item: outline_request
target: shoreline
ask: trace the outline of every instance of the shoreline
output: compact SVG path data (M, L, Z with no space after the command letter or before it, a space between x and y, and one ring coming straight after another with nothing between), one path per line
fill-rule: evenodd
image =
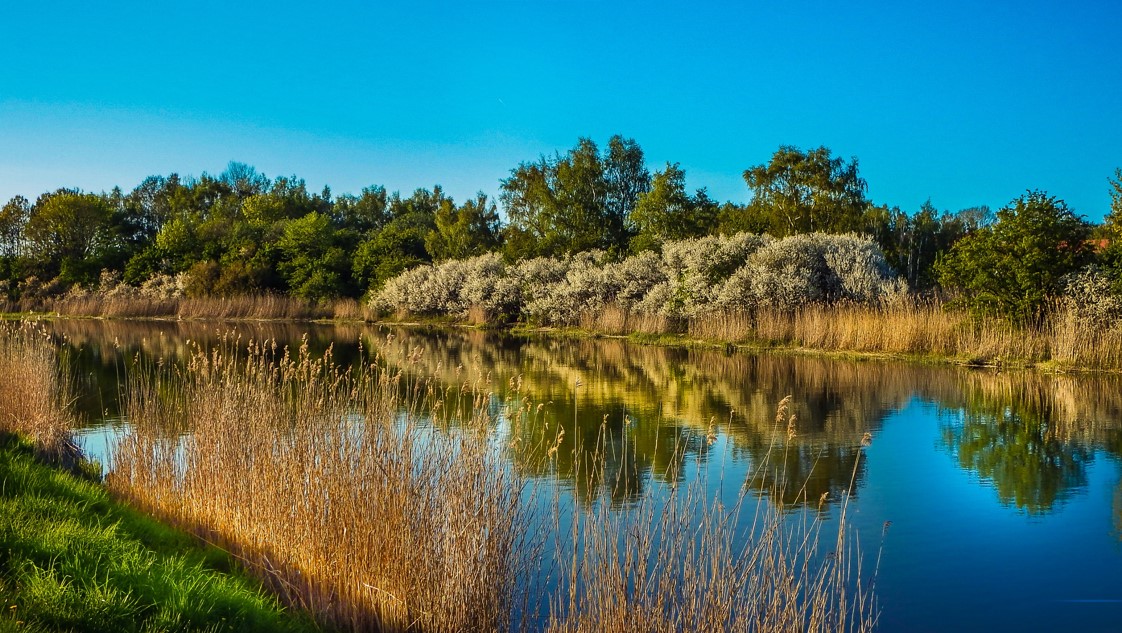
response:
M367 320L359 318L262 318L240 317L185 317L73 315L52 312L48 313L0 313L0 321L80 320L149 323L225 323L296 324L305 323L324 326L396 327L494 332L519 337L549 337L561 339L602 339L623 340L639 345L726 350L757 354L778 354L844 360L907 362L922 365L947 365L975 369L1038 371L1045 374L1076 374L1101 375L1122 374L1122 367L1090 367L1073 365L1054 360L1034 361L1016 357L994 358L966 355L949 355L927 352L911 353L854 349L834 349L768 340L736 341L691 336L687 333L665 333L657 334L638 332L620 334L579 327L534 326L520 323L479 325L446 318L424 318Z

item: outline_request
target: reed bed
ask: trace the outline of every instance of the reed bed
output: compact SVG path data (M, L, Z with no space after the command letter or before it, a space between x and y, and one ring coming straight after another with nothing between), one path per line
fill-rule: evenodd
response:
M324 358L252 343L244 351L231 342L214 351L198 350L184 368L148 368L129 380L126 414L133 426L116 450L109 482L113 490L151 512L235 553L289 604L305 608L326 625L355 631L679 630L688 625L701 630L868 630L874 621L868 592L846 593L854 577L839 566L844 557L819 552L816 520L795 524L782 505L758 501L749 485L741 486L737 501L728 508L707 497L703 483L662 494L650 493L627 510L562 503L556 486L552 516L571 515L572 524L542 516L541 481L532 482L507 458L518 448L495 427L515 425L538 406L500 413L482 377L441 388L423 377L423 352L410 349L402 359L405 373L372 363L342 370ZM584 467L603 471L608 456L601 451ZM844 522L838 533L838 552L846 541ZM565 431L553 426L558 448Z
M1035 364L1050 362L1063 369L1122 370L1122 323L1095 326L1085 322L1071 312L1058 307L1050 310L1040 324L1017 326L1000 319L980 319L933 301L902 301L887 306L866 306L850 304L812 305L789 311L761 309L755 312L723 312L694 317L689 322L687 332L693 338L733 343L760 343L829 351L933 356L955 358L973 364Z
M73 465L78 453L70 441L70 431L73 425L72 415L68 413L70 398L70 384L67 374L61 370L57 356L58 352L48 334L27 324L5 323L0 326L0 432L18 434L31 440L38 451L53 461Z
M170 371L131 380L126 414L135 429L119 444L109 485L144 508L230 550L250 566L288 603L305 608L326 624L352 630L416 630L453 631L509 629L517 579L525 577L527 522L520 498L524 482L502 464L488 433L486 394L465 392L467 404L454 406L427 382L404 383L402 376L368 365L346 373L332 366L329 356L314 360L305 353L290 355L257 345L245 353L199 351L182 372Z
M369 307L353 299L340 299L334 302L321 303L277 294L256 294L225 297L214 296L198 297L162 297L94 292L84 292L79 294L0 302L0 311L8 313L51 313L70 316L148 319L166 318L181 319L258 320L303 320L332 319L372 321L376 315Z

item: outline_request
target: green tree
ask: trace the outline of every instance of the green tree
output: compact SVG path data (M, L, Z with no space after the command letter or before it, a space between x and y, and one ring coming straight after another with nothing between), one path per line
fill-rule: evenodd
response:
M278 268L292 294L306 299L317 300L337 297L343 294L348 276L349 261L345 253L334 241L335 231L328 217L318 212L313 212L284 224L283 233L278 242L278 248L282 256Z
M429 233L436 228L435 219L437 212L447 199L440 187L436 186L433 190L418 189L408 198L403 198L396 192L389 201L389 222L379 230L369 231L357 247L352 257L352 273L356 286L367 290L380 288L387 280L412 267L433 261L424 241Z
M331 212L336 225L344 229L349 229L361 234L384 227L390 220L388 197L385 188L380 186L371 186L363 189L360 196L346 195L339 196L332 206Z
M1071 211L1063 201L1039 191L1030 191L996 213L996 222L976 230L958 241L935 265L940 285L962 292L960 300L978 314L1005 317L1020 323L1035 322L1042 318L1046 302L1062 290L1062 278L1086 264L1090 260L1089 225Z
M699 190L692 196L685 190L685 173L677 163L667 163L665 170L655 173L648 191L640 195L631 216L631 223L635 234L631 242L631 251L636 252L659 248L664 241L681 239L705 235L715 225L718 212L718 206L709 199L704 190Z
M849 162L833 156L828 148L824 147L804 152L793 146L781 146L775 153L769 163L748 168L742 175L754 194L754 202L766 210L771 220L771 231L780 236L810 232L839 233L860 230L867 203L865 196L867 185L859 176L856 157Z
M541 255L553 255L599 249L622 253L628 246L627 220L640 195L649 185L649 175L642 163L642 153L635 142L616 136L609 143L609 150L603 157L594 142L586 138L580 139L577 145L563 156L543 157L537 162L520 164L501 185L501 198L508 220L506 231L506 254L513 259Z
M1122 168L1115 169L1114 178L1108 178L1108 182L1111 188L1110 192L1111 201L1110 210L1105 219L1105 223L1115 240L1122 239Z
M58 275L64 283L89 283L96 280L101 267L101 259L112 245L112 237L109 230L112 211L106 200L97 195L68 190L61 190L41 196L32 207L25 231L30 254L37 269L44 277Z
M486 253L495 250L500 244L500 221L496 206L485 193L479 192L476 197L457 207L451 199L446 199L434 215L435 228L429 231L425 240L426 249L435 261L451 259L461 259Z
M31 206L28 200L22 196L17 195L8 201L0 211L0 257L9 258L17 257L23 253L23 233L31 213Z
M629 224L641 196L649 190L651 185L651 175L646 167L644 155L639 145L632 139L625 139L620 135L615 135L609 141L607 154L604 158L604 175L607 190L605 216L607 223L608 241L618 252L622 252L626 247L632 235Z

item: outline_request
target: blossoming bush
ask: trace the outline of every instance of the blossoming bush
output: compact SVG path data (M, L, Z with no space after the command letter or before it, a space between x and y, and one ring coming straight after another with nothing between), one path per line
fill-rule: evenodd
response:
M484 308L489 314L544 325L572 325L612 304L632 313L684 319L727 310L750 312L761 307L781 309L843 301L875 305L907 291L905 285L894 275L877 245L869 238L853 235L805 234L777 240L769 236L744 233L728 236L711 236L664 243L662 253L647 251L613 263L602 250L561 257L539 257L508 265L495 253L414 268L389 281L371 302L378 311L464 317L473 306Z
M1064 292L1060 300L1060 307L1066 310L1079 322L1093 329L1107 329L1122 322L1122 297L1113 291L1111 278L1101 268L1092 265L1066 277L1064 281Z

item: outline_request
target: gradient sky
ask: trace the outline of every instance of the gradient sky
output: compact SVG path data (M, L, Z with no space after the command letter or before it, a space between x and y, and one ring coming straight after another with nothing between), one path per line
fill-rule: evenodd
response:
M826 146L842 157L857 157L872 200L913 211L929 197L940 210L984 204L999 208L1031 187L1064 198L1076 212L1098 221L1109 207L1108 179L1122 163L1122 2L770 2L766 3L480 2L168 3L7 2L0 19L0 199L67 186L98 192L119 185L129 190L148 175L220 173L231 159L251 164L269 176L298 174L316 191L328 183L336 194L375 184L404 192L438 183L459 200L481 190L491 193L518 162L572 147L581 135L603 144L616 132L638 140L652 168L680 161L691 187L706 186L717 199L748 200L742 170L767 161L779 145Z

